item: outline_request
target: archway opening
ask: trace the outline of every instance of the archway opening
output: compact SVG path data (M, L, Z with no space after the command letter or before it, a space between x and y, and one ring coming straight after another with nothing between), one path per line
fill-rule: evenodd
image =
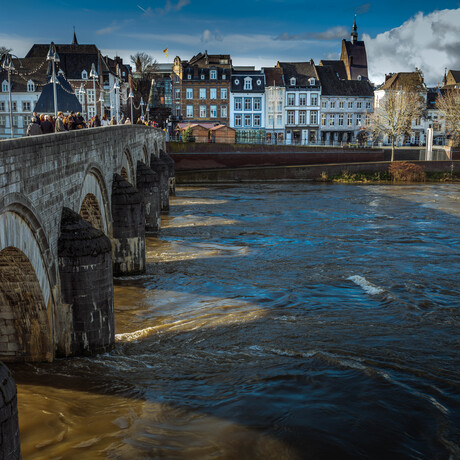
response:
M105 231L103 219L100 207L96 197L94 194L87 194L84 199L81 206L80 213L81 217L85 220L89 222L93 227L104 232Z
M51 361L53 356L52 344L48 320L47 310L37 275L31 263L24 253L14 247L8 247L0 251L0 359L7 362L18 361Z

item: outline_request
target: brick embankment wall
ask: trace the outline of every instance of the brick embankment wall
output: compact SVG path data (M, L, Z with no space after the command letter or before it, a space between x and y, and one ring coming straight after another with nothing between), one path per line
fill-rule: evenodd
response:
M293 166L264 167L252 168L223 169L192 171L182 171L176 172L176 179L179 184L190 184L244 182L285 181L316 181L321 180L342 174L343 172L354 173L383 173L388 171L389 162L376 162L372 163L328 164ZM450 173L452 166L452 161L442 161L438 162L416 162L424 167L425 171L429 172ZM453 161L454 173L460 177L460 161Z
M15 383L9 370L4 364L0 362L0 460L15 460L21 458L20 445L17 402L17 392Z

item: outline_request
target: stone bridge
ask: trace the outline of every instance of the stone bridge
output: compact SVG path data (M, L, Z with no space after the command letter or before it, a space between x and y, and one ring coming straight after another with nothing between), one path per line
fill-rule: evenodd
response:
M159 231L160 212L167 212L169 207L169 192L174 190L174 165L165 153L165 136L161 130L139 125L98 128L10 140L0 142L0 361L50 361L59 356L89 355L110 350L114 343L113 274L118 276L141 273L145 270L145 231Z

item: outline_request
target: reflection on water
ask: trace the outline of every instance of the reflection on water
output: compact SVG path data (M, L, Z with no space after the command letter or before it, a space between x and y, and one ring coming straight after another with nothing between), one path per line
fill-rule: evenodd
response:
M460 321L460 185L370 186L291 184L262 184L179 189L170 216L164 217L160 238L147 238L147 274L115 280L116 346L114 352L89 359L64 360L49 364L12 366L18 386L21 438L24 458L72 458L287 459L373 458L460 459L460 345L458 337Z

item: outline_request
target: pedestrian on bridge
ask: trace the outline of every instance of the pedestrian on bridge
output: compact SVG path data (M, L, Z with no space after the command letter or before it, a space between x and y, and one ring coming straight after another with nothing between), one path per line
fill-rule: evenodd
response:
M66 128L63 120L64 116L63 112L61 111L59 112L58 113L58 117L56 118L55 125L55 132L62 132L66 131Z
M44 118L43 122L42 120L40 127L41 126L43 134L49 134L54 132L54 128L52 122L50 121L50 117L49 115L45 115Z
M37 121L36 117L32 117L27 129L27 136L41 135L42 133L42 129L40 125L36 123L38 122Z

